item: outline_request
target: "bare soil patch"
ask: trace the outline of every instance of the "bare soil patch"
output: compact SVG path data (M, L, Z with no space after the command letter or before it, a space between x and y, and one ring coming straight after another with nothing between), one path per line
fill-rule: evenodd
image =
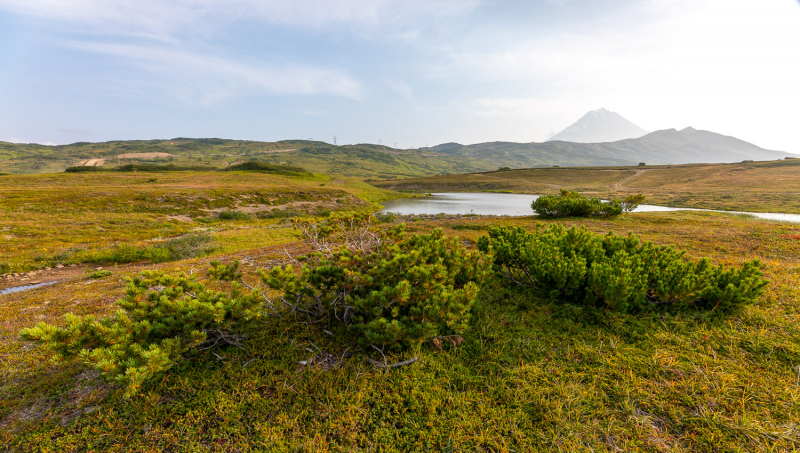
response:
M78 162L75 166L97 167L104 165L105 161L105 159L86 159Z
M184 215L168 215L166 218L169 220L176 220L182 222L189 223L193 223L194 221L191 217Z

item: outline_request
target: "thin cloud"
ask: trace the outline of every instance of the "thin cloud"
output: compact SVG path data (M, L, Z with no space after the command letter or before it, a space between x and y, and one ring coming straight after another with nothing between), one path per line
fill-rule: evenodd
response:
M242 91L254 88L268 94L322 95L330 95L358 99L361 95L361 88L358 82L341 71L287 62L275 62L268 64L262 62L244 63L225 58L158 46L72 42L69 47L83 51L111 56L129 65L160 75L162 84L176 96L187 101L202 103L211 103L233 96Z
M470 11L478 5L478 0L272 0L110 0L0 0L0 8L54 21L75 30L114 35L131 35L170 40L183 33L200 31L207 32L228 22L251 20L317 31L344 26L354 34L362 33L365 27L381 31L415 28L420 20L460 15Z

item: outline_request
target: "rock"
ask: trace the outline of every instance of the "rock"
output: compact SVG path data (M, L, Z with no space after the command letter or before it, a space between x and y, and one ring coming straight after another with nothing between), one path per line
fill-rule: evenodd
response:
M59 264L55 266L56 268L60 269L64 267L62 264Z
M69 265L69 267L75 267L78 265L76 264L73 264Z

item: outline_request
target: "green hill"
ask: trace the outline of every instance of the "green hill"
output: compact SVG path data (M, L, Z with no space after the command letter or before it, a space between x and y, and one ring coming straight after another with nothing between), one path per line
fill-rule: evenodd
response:
M311 171L335 176L392 178L491 170L498 167L491 159L473 158L419 150L395 150L389 147L365 144L359 145L335 146L316 141L290 140L275 142L262 142L237 140L177 138L170 140L117 141L99 143L80 142L68 145L48 146L33 144L16 144L0 142L0 172L20 174L61 172L68 167L82 164L95 165L100 162L84 162L94 160L105 160L99 165L103 168L112 168L133 163L148 165L200 166L222 168L248 161L256 161L302 167Z

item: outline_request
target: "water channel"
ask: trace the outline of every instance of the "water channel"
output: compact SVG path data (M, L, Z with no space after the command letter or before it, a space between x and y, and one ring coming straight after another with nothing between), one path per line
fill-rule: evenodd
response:
M385 207L382 212L387 213L395 213L403 215L418 214L443 214L515 216L526 216L535 215L530 205L539 195L531 195L492 193L435 193L430 196L424 196L391 200L383 203ZM705 209L683 208L676 208L653 205L641 205L633 212L678 211L698 211L719 212L731 214L744 214L763 219L800 223L800 214L768 213L761 213L737 211L720 211Z
M48 282L30 285L21 286L8 288L0 290L0 295L12 293L40 287L57 283L56 281L51 281L53 282Z

